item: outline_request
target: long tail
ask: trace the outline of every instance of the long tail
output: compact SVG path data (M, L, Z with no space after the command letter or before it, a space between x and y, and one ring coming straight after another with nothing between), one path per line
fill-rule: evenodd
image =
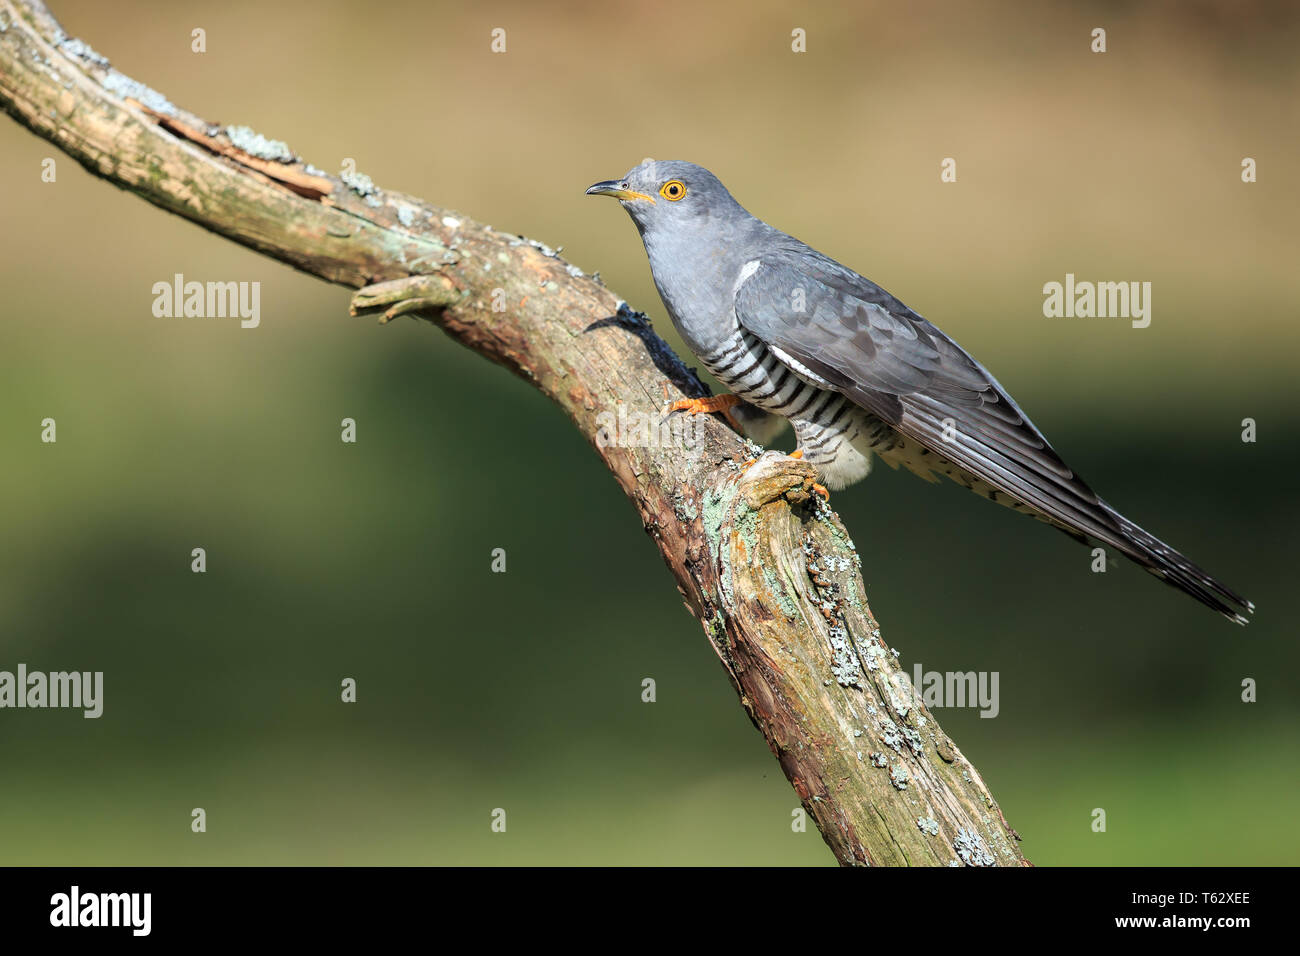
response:
M890 467L905 467L931 482L942 474L979 495L1056 527L1080 543L1100 542L1111 546L1157 577L1238 624L1248 624L1247 614L1253 613L1255 605L1207 574L1183 555L1132 522L1099 497L1079 477L1060 464L1072 483L1068 487L1058 480L1054 482L1025 469L1010 472L1010 460L1002 457L1000 469L988 468L991 478L985 478L904 436L896 435L893 445L870 447Z
M1212 577L1180 553L1123 516L1103 500L1100 505L1115 519L1123 536L1110 542L1123 553L1157 577L1238 624L1245 625L1249 621L1245 615L1255 612L1254 604Z

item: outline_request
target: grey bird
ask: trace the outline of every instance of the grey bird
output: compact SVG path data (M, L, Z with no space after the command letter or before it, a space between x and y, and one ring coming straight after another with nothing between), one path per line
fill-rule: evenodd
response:
M813 466L829 488L843 488L868 474L872 452L894 468L902 466L933 482L940 473L989 499L1045 521L1081 541L1107 544L1171 585L1241 625L1255 606L1112 508L1067 465L993 376L943 332L871 281L748 213L710 171L689 162L647 160L622 178L593 184L585 193L618 198L641 234L656 287L673 323L686 344L732 395L676 403L693 412L755 407L792 423L801 457Z

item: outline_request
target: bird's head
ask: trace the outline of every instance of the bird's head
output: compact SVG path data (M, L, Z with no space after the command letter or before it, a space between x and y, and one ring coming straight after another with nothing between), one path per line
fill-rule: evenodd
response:
M688 162L647 160L631 170L620 179L599 182L586 189L586 195L602 195L617 198L643 233L660 229L680 231L687 227L706 223L716 217L733 215L736 210L743 211L715 175L702 167Z

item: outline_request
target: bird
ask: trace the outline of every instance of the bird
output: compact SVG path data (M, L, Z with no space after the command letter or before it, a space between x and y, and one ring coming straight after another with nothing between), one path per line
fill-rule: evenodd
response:
M731 393L675 402L669 409L695 413L759 410L743 417L749 422L791 423L798 446L792 454L813 466L827 489L841 489L867 476L874 455L895 469L903 467L934 483L942 475L989 499L1048 523L1082 542L1108 545L1170 585L1241 625L1255 606L1109 505L1065 462L992 374L940 329L872 281L747 212L711 171L689 162L645 160L620 179L596 182L585 193L618 199L640 234L656 288L675 328L688 348Z

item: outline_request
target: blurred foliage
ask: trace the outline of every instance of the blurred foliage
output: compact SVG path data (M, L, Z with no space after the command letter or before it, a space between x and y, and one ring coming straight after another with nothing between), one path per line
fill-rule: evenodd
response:
M207 3L53 1L60 20L125 71L212 120L249 124L330 170L350 156L377 181L556 245L669 330L634 230L614 204L583 199L581 189L654 155L710 165L752 211L873 277L951 333L996 373L1065 455L1110 501L1257 601L1258 621L1241 631L1126 564L1094 576L1087 551L1032 521L886 468L833 500L861 549L872 605L907 668L1000 671L1001 714L941 711L945 728L981 769L1035 863L1298 863L1293 559L1300 527L1296 383L1297 13L1272 4L821 4L792 13L784 5ZM0 668L105 670L105 715L0 710L0 863L832 863L817 833L790 832L795 798L622 496L582 439L535 391L415 321L384 328L346 316L347 294L245 251L104 185L14 123L0 123L0 274L7 300L1 338ZM1041 285L1064 276L1153 281L1154 324L1043 318ZM262 282L262 324L152 317L150 287L180 271L188 278ZM358 704L337 702L342 676L359 680ZM1260 703L1239 703L1241 678L1260 680ZM1109 53L1088 53L1090 29L1108 28ZM1259 183L1239 182L1241 157L1258 159ZM43 417L58 419L58 444L37 441ZM489 30L507 28L508 53L489 53ZM957 158L958 183L939 184L942 157ZM794 26L808 30L808 54L788 52ZM341 418L358 420L358 444L339 442ZM194 806L207 808L209 833L189 833ZM508 549L508 573L488 573L494 547ZM209 572L189 572L194 546L207 548ZM1108 833L1089 832L1092 808L1108 810ZM508 833L488 831L494 807L508 810ZM1258 444L1239 441L1246 416L1259 421ZM41 184L40 160L54 155L59 179ZM189 52L193 27L207 30L207 54ZM657 680L658 703L640 703L645 676Z

